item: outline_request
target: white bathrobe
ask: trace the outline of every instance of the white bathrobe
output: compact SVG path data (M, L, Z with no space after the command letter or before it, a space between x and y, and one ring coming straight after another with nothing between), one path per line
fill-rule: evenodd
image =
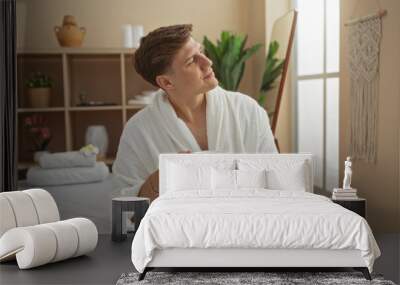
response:
M187 150L197 152L201 150L196 140L184 121L178 118L173 108L167 99L164 91L160 89L157 93L154 103L134 115L127 123L121 136L117 156L113 166L114 173L124 189L123 194L130 195L137 195L141 186L149 176L158 169L158 158L160 153L176 153ZM207 137L209 151L229 153L276 153L277 151L266 111L252 98L246 95L236 92L227 91L217 86L206 94L206 102Z

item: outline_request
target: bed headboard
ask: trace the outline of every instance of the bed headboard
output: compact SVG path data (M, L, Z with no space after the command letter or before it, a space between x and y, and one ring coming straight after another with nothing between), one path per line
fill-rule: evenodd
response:
M307 192L313 192L313 179L314 166L312 154L308 153L290 154L234 154L212 153L196 153L192 154L160 154L159 159L159 188L160 196L166 192L167 179L169 178L167 174L168 163L174 163L184 165L188 167L193 166L208 166L229 168L233 169L237 169L238 162L261 162L272 165L276 164L289 163L304 162L307 167Z

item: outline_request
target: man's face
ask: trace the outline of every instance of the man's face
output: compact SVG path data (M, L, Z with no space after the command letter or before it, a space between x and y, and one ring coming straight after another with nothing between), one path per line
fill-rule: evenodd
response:
M177 94L183 94L184 96L202 94L214 88L218 85L218 82L214 75L213 71L211 67L212 63L205 55L202 50L202 46L191 37L190 37L186 44L180 49L174 58L170 70L167 75L172 85L165 89L168 90Z

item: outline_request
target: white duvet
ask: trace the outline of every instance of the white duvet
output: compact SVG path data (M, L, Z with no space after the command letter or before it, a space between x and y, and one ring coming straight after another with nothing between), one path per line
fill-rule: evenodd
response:
M136 269L141 273L152 258L155 249L176 248L250 248L331 249L359 249L371 273L374 261L380 255L380 251L373 236L370 228L365 219L354 213L341 207L322 196L304 192L254 189L241 190L232 192L219 190L218 194L204 191L188 191L167 193L156 199L151 205L140 225L132 243L132 261Z

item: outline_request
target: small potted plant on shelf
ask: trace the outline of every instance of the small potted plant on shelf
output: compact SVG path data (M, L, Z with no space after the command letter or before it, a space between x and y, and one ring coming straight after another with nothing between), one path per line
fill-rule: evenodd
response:
M45 108L49 107L51 93L51 89L53 85L53 82L51 78L40 72L35 72L37 73L32 74L31 78L26 81L27 93L29 98L30 106L33 108Z
M24 126L26 130L29 137L30 137L33 144L32 150L34 153L33 158L36 163L41 155L48 152L48 146L52 138L50 127L46 126L46 122L42 116L36 114L29 116L25 117Z

